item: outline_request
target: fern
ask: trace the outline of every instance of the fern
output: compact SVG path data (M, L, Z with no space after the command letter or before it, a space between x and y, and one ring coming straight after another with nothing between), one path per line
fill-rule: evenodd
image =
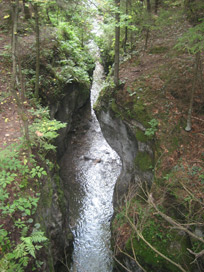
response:
M32 241L34 243L41 243L46 241L48 239L44 236L44 232L40 231L38 231L34 230L31 235Z
M31 256L36 259L36 250L37 252L43 246L38 244L45 242L47 239L42 231L38 230L37 229L40 225L36 224L36 230L35 228L30 236L25 237L21 237L22 242L18 244L11 254L9 253L5 255L4 256L0 261L0 271L3 272L11 272L15 271L22 272L25 270L22 268L27 266L30 258L29 256Z

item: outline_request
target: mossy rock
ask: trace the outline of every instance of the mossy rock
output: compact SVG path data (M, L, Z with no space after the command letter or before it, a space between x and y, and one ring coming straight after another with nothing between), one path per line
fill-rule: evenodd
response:
M136 157L135 160L135 166L139 168L142 171L146 171L150 170L153 166L153 160L151 156L146 152L138 152Z
M111 88L111 86L107 86L103 88L100 92L98 98L93 107L94 111L97 112L101 112L99 111L103 108L106 112L107 111L108 105L109 102L112 96L114 89ZM105 106L105 107L103 106L104 104Z
M138 99L137 97L134 101L133 110L132 108L131 115L129 117L133 119L135 119L140 122L143 126L148 127L149 127L149 125L148 123L151 119L147 111L143 101L141 100L143 99Z
M145 142L144 143L150 140L152 140L152 136L149 136L145 135L145 134L142 130L138 129L137 129L135 135L137 140L141 142Z
M147 241L155 248L164 255L171 259L176 263L184 267L189 267L192 260L187 250L188 247L190 246L188 237L179 235L176 231L172 231L168 228L165 228L161 225L164 223L158 221L154 221L154 219L150 217L143 230L143 235L146 241ZM132 252L132 244L136 256L138 260L142 265L145 268L152 272L162 271L169 272L178 272L178 267L172 264L166 260L149 247L143 240L138 238L134 237L131 245L131 240L129 239L126 244L126 249L129 254L133 253Z

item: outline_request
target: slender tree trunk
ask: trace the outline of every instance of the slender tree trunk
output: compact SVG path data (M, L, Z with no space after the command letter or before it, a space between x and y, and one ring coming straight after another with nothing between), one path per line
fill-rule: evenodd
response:
M47 19L49 24L51 24L51 22L49 14L49 8L47 6L46 11Z
M147 6L148 20L148 24L150 25L151 21L151 4L150 0L147 0ZM148 26L147 27L146 31L145 44L145 51L147 48L150 34L150 26Z
M148 13L151 13L151 4L150 0L147 0L147 9Z
M16 92L15 91L16 84L17 68L16 52L17 46L17 40L18 22L18 16L19 4L19 0L16 0L12 7L12 19L13 23L12 34L12 91Z
M199 72L199 78L200 86L204 91L204 85L203 70L203 66L201 58L200 57L199 66L199 70L198 74Z
M149 27L147 27L145 39L145 50L146 50L148 46L148 42L150 33L150 31Z
M39 78L40 62L40 34L39 25L39 21L38 6L36 2L34 5L35 20L35 24L36 40L36 73L35 90L35 95L34 95L37 100L39 97Z
M30 19L31 17L30 11L28 5L27 7L28 3L26 0L23 0L23 5L25 17L25 19Z
M133 50L133 31L131 28L130 33L130 49L132 53ZM132 0L129 0L129 10L132 11ZM132 22L131 25L133 24Z
M126 52L126 49L128 37L128 31L127 22L127 18L126 20L125 33L124 44L123 49L124 47L124 52ZM125 10L126 13L126 17L128 14L128 0L126 0L126 4L125 2L126 6L126 12Z
M155 11L154 9L155 14L157 14L159 5L159 0L155 0Z
M13 20L12 41L12 82L11 91L13 95L16 100L18 111L18 113L23 123L24 134L26 139L26 143L28 150L29 155L31 152L30 141L29 137L28 124L28 119L24 110L23 102L24 98L24 91L25 91L23 83L23 79L21 69L21 64L20 62L19 69L19 73L21 85L21 100L16 91L17 70L17 59L18 61L17 55L18 57L17 48L17 41L18 21L19 0L16 0L14 4L13 5L12 11L13 15Z
M197 52L195 57L195 61L194 76L192 89L191 94L190 103L188 112L187 123L185 130L189 132L190 130L191 132L192 126L191 121L192 117L193 105L194 96L195 92L196 84L198 76L198 72L200 59L200 52Z
M31 154L31 145L29 133L29 125L28 120L27 111L24 104L25 100L25 82L24 77L22 71L22 64L19 52L19 46L17 49L17 55L19 71L19 76L21 88L21 101L20 105L21 111L21 118L23 122L24 132L25 137L29 154Z
M117 9L117 10L115 14L115 19L116 23L115 30L115 52L114 69L114 82L116 86L116 88L119 84L119 58L120 40L120 25L119 27L120 19L120 10L119 12L120 6L120 0L115 0L115 5Z

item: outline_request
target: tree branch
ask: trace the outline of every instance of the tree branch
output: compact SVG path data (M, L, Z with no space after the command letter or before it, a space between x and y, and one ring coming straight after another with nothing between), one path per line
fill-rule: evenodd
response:
M189 234L189 235L195 239L199 240L200 242L204 243L204 239L196 235L192 232L188 230L188 229L184 227L179 223L177 222L173 219L160 211L154 203L153 200L151 193L149 196L148 202L151 206L155 207L154 208L158 213L163 218L172 225L178 229L179 229Z
M186 272L186 270L180 265L176 263L166 256L159 251L153 246L143 237L142 233L139 232L137 228L131 221L129 218L129 217L126 216L131 226L135 231L137 234L145 243L146 244L155 252L163 258L177 267L183 272Z

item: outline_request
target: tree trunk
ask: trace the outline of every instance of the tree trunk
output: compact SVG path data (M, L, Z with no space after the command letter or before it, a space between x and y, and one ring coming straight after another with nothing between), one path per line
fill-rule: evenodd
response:
M148 13L151 13L151 4L150 0L147 0L147 9Z
M133 31L134 30L130 29L130 50L132 54L133 48ZM129 10L132 11L132 0L129 0ZM131 24L132 25L133 25L132 21Z
M24 8L25 19L30 19L31 17L30 11L28 5L27 7L28 3L27 0L23 0L23 10Z
M145 45L145 50L147 49L149 37L150 35L150 26L149 26L151 22L151 4L150 0L147 0L147 6L148 20L147 20L149 25L148 25L146 30Z
M192 117L193 103L195 91L197 79L198 77L198 73L200 58L200 52L197 52L195 58L195 65L193 84L191 94L190 103L188 112L187 123L185 130L189 132L190 130L191 132L192 126L191 121Z
M35 20L35 24L36 40L36 72L35 89L35 93L34 95L37 100L39 97L39 78L40 62L40 34L39 25L39 21L38 6L36 2L34 5Z
M47 6L46 10L47 20L49 24L51 24L51 20L49 14L49 8Z
M31 154L31 150L30 143L28 127L28 119L25 112L23 103L24 97L24 90L23 79L21 71L21 64L20 62L19 69L19 73L21 85L21 100L16 91L17 67L17 55L18 57L17 48L17 41L18 21L19 0L16 0L12 7L13 19L12 41L12 82L11 91L16 101L18 110L18 113L23 123L24 135L25 135L26 143L28 149L28 153Z
M17 47L17 38L18 24L18 20L19 4L19 0L16 0L12 7L12 19L13 23L12 34L12 90L16 91L15 90L16 85L17 67L16 53Z
M155 0L155 10L154 11L156 15L158 12L159 0Z
M115 19L116 23L115 30L115 52L114 69L114 82L116 86L116 88L119 84L119 58L120 40L120 25L119 27L120 19L120 10L119 12L120 6L120 0L115 0L115 3L117 10L115 14Z
M125 35L123 49L124 47L124 52L126 52L127 41L128 37L128 30L127 23L127 19L125 20L126 22L125 31ZM126 13L126 17L128 14L128 0L126 0L126 12L125 10Z

